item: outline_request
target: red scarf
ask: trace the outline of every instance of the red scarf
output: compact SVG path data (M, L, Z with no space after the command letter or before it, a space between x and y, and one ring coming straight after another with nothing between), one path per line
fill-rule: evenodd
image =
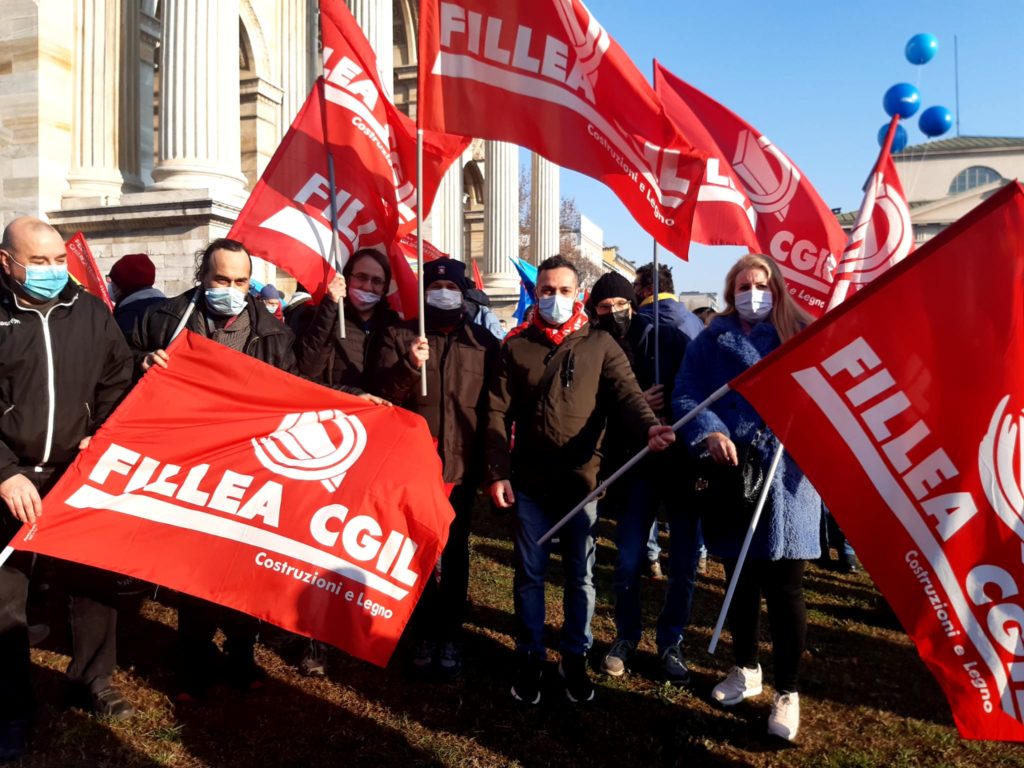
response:
M588 317L585 311L583 302L575 302L572 316L560 326L554 327L547 324L536 310L536 305L531 305L527 311L523 323L509 330L505 337L505 341L518 335L532 324L541 330L555 346L560 345L568 336L582 328L588 321Z

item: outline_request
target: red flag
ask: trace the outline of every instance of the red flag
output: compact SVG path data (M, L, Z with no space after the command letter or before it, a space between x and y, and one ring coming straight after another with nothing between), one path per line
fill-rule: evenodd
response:
M417 257L418 238L414 235L410 234L402 237L399 243L407 260L415 264ZM425 262L435 260L441 258L449 258L449 254L442 251L430 242L424 239L423 244L423 257Z
M474 284L476 289L482 291L484 290L484 283L478 265L477 260L471 258Z
M734 381L732 387L750 401L814 483L944 690L962 736L1024 741L1024 570L1020 565L1024 532L1024 286L1024 187L1013 182L856 296Z
M77 232L70 240L65 243L66 252L68 259L67 263L69 274L90 293L103 301L112 313L114 306L106 286L106 282L101 273L85 238L82 232Z
M893 139L900 117L893 117L878 159L866 186L863 202L847 245L837 268L828 307L833 308L911 253L915 247L909 208L890 151Z
M381 83L376 57L368 41L343 0L321 2L321 13L326 107L324 116L326 136L343 167L372 176L392 215L396 217L395 230L399 238L415 229L417 196L416 173L416 124L391 102ZM423 217L428 214L445 171L470 143L467 138L428 131L424 133L422 192L424 203Z
M708 154L707 168L700 188L693 227L693 241L714 245L740 245L773 257L785 275L793 295L804 309L818 317L825 311L837 259L848 239L834 216L806 177L779 148L743 119L655 62L654 69L655 90L662 100L667 114L698 149Z
M561 165L602 181L616 193L638 223L670 251L686 259L697 186L704 171L704 159L667 119L653 90L619 45L613 41L580 0L425 0L421 5L419 49L419 107L423 128L512 142L526 147Z
M170 346L171 366L146 375L44 500L44 513L36 525L24 527L11 546L122 572L243 611L294 632L324 640L374 664L386 664L441 553L453 514L442 483L440 462L424 421L400 408L373 407L365 401L307 382L186 331Z
M356 131L362 139L343 152L335 152L336 194L338 213L337 231L342 259L336 268L330 262L331 240L331 216L329 174L322 115L323 81L319 80L292 124L231 229L229 236L243 242L252 253L284 269L306 287L317 302L321 299L329 282L351 254L360 248L375 248L388 254L393 280L389 296L393 307L408 317L415 316L417 304L417 282L395 241L398 223L392 206L381 196L378 178L366 172L359 155L368 153L366 136Z

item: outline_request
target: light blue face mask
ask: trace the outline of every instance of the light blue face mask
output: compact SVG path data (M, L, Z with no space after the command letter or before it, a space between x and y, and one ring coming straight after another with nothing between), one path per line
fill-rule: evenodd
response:
M68 281L68 271L66 265L48 265L44 266L36 265L22 265L27 275L25 281L21 283L23 290L31 297L41 301L48 301L54 299L64 288Z
M538 310L541 317L547 322L553 325L562 325L572 317L575 304L574 296L564 296L559 294L538 298Z
M246 294L232 287L214 288L205 290L205 299L208 307L212 313L222 316L238 316L246 307Z

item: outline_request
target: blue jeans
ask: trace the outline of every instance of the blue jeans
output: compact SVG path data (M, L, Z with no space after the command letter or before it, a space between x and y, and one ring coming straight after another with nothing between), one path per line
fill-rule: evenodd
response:
M649 481L641 477L623 479L627 485L601 501L602 514L617 517L616 534L617 559L615 569L615 620L617 637L638 645L642 634L640 587L641 575L647 563L648 539L660 502L665 504L670 530L668 587L663 607L657 622L656 639L659 651L681 642L686 627L689 622L696 579L696 570L702 543L698 516L684 510L671 498L661 499L653 490Z
M521 491L515 490L517 505L514 545L515 560L514 601L517 632L517 650L541 653L545 651L544 635L545 621L545 576L552 544L539 545L535 542L569 509L546 509ZM596 501L586 506L558 532L564 577L563 618L560 646L562 653L585 654L592 645L591 622L595 605L595 590L593 584L593 570L596 549L594 535L597 518L597 506Z

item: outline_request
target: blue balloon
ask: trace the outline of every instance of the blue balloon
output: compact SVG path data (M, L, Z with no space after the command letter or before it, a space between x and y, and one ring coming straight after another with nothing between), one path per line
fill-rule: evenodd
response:
M954 120L953 113L947 107L941 106L934 106L925 110L921 115L919 119L919 129L927 136L932 137L936 137L945 133L953 126Z
M897 83L889 88L885 93L883 99L883 106L887 114L892 117L898 114L901 118L908 118L914 115L920 107L920 93L916 87L908 83Z
M925 33L921 33L912 36L906 45L905 51L905 55L907 59L911 64L920 65L926 64L933 59L937 52L938 48L938 39L933 35Z
M906 146L908 142L908 136L907 132L903 126L898 124L895 131L890 149L891 153L896 153L902 151ZM882 125L877 134L877 138L880 148L883 144L889 127L888 123Z

